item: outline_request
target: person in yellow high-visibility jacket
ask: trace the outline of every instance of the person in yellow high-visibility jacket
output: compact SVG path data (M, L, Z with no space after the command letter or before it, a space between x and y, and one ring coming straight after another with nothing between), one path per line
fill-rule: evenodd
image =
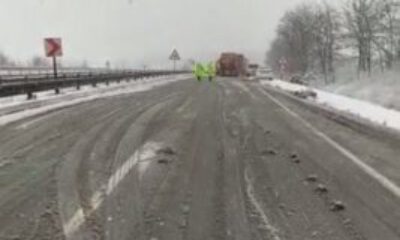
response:
M215 78L216 74L216 67L214 63L213 62L209 62L207 65L207 70L206 68L207 74L209 81L211 81Z
M203 78L207 76L206 70L205 70L203 65L200 63L195 63L193 69L193 73L195 77L198 81L202 81Z

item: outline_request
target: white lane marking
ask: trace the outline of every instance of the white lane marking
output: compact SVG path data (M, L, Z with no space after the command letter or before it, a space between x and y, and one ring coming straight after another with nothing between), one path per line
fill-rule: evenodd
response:
M4 160L4 162L3 159L0 159L0 162L1 160L2 162L1 161L0 164L0 168L4 167L12 163L12 162L8 160Z
M251 202L255 208L256 210L260 215L265 227L271 235L273 239L274 240L282 240L279 236L279 230L274 226L273 226L265 213L262 208L260 203L257 200L254 194L254 190L252 184L252 183L248 175L248 169L246 169L245 172L245 179L247 187L246 190L247 190L247 194Z
M389 191L397 197L400 198L400 187L383 175L364 162L360 159L353 153L338 143L316 128L304 119L287 107L282 103L270 94L263 89L260 89L266 96L292 116L298 120L308 128L315 134L324 140L330 145L341 153L345 156L360 168L371 177L380 183L383 187Z
M67 223L63 225L64 233L66 237L66 239L69 239L69 236L75 232L84 222L84 213L82 208L78 208L78 209Z
M90 200L91 208L88 212L89 215L98 209L104 201L106 196L110 195L116 188L119 184L139 162L145 162L147 160L156 156L157 150L161 149L162 145L158 143L154 142L148 142L144 146L139 148L123 165L119 167L109 179L107 185L102 187L94 193ZM71 235L77 231L85 222L85 215L83 210L80 206L76 211L67 223L63 225L64 232L67 239L71 238Z
M147 159L152 158L156 156L156 152L160 147L160 145L152 142L145 145L140 149L134 153L134 155L130 158L113 174L109 180L108 187L107 185L106 195L110 195L112 192L125 177L130 171L131 169L139 163L139 161L143 161L143 159Z
M139 174L139 180L141 180L142 179L144 174L147 170L150 165L150 160L153 160L151 159L149 160L144 160L140 161L138 166Z
M102 190L98 190L100 191L96 191L91 198L90 203L93 210L94 210L98 209L101 204L102 204L103 200L104 191ZM105 186L101 187L104 188L105 188Z

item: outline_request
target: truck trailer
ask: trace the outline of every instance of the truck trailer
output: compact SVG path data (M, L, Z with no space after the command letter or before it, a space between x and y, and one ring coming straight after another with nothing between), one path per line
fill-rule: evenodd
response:
M243 54L233 53L222 53L220 57L217 62L217 73L219 76L228 77L235 77L246 76L247 74L247 60L244 56Z

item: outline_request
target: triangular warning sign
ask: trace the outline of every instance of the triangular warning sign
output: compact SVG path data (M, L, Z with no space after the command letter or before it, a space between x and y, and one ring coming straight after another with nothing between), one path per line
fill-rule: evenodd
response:
M181 59L179 54L177 50L175 49L174 49L171 54L169 58L171 60L180 60Z

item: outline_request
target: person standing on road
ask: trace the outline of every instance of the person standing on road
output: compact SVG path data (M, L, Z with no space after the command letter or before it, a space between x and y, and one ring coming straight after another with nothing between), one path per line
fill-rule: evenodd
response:
M211 81L215 78L216 74L216 68L214 63L213 62L209 62L207 65L207 73L209 81Z
M195 77L199 82L202 81L202 78L205 77L205 70L202 64L200 63L195 63L193 69L193 73Z

